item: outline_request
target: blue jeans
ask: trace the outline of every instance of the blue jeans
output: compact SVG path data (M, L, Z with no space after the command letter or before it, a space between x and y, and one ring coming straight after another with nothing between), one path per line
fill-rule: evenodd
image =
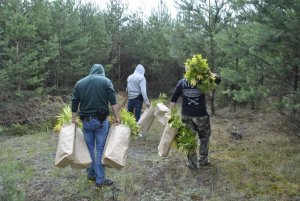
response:
M90 167L89 169L88 167L88 177L92 179L96 178L96 183L100 183L104 181L105 179L105 168L103 164L102 166L102 158L103 152L107 137L109 129L109 124L108 119L107 119L101 123L98 119L94 118L93 118L89 121L83 121L83 130L84 138L89 150L92 159L92 163ZM95 147L96 149L96 156L95 153Z
M139 96L133 99L129 99L128 102L128 108L127 108L129 112L133 113L133 111L137 122L140 119L142 106L143 102Z

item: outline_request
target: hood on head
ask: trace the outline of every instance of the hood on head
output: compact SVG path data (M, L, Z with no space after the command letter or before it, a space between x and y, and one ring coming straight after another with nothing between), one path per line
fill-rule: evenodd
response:
M144 67L140 64L139 63L136 67L135 71L133 72L139 74L144 75L145 71Z
M103 66L100 64L95 64L91 67L90 71L90 75L94 74L93 75L97 74L103 76L105 76L105 72Z

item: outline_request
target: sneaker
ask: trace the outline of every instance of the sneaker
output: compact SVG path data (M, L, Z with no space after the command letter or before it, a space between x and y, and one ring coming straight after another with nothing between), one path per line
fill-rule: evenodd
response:
M199 165L203 167L204 166L206 166L210 164L210 163L207 158L201 158L199 161Z
M109 186L113 185L113 181L109 179L107 179L102 182L101 183L97 183L95 184L96 188L100 188L104 186Z
M197 165L193 163L187 162L186 166L192 171L194 171L198 169Z
M94 183L96 180L96 178L94 177L87 177L88 182L90 183Z

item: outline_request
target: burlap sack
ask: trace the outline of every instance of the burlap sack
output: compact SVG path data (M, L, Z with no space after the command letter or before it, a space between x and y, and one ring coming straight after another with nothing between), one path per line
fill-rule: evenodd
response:
M71 165L73 168L84 169L90 166L92 162L92 160L86 143L84 139L83 133L82 133L81 129L77 127L76 130L75 145L73 155L73 162Z
M177 133L177 129L170 127L170 123L166 124L164 131L162 136L158 147L158 151L160 156L164 157L168 156L173 140Z
M148 108L144 111L137 124L140 126L141 131L143 134L147 132L152 124L155 118L154 113L154 109L151 105L150 108Z
M165 114L170 113L170 109L162 103L158 103L158 105L157 103L154 111L154 114L158 121L164 126L167 124L169 119L167 115Z
M117 125L113 124L110 128L110 129L106 142L103 154L102 163L103 164L109 167L120 169L125 166L126 162L127 155L127 151L129 147L130 140L130 136L131 132L130 128L122 124Z
M55 166L62 168L72 164L73 162L73 154L75 135L75 124L71 123L69 124L63 125L63 126L59 134L57 149L55 160Z

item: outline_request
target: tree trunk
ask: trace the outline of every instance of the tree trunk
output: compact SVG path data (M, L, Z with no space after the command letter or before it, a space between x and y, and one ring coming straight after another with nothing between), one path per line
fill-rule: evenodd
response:
M210 37L210 50L211 66L211 71L214 72L215 68L214 50L213 34L211 32ZM215 108L214 104L215 96L215 90L213 90L212 93L210 101L211 103L211 115L214 115L215 113Z
M237 101L233 100L233 111L236 112L237 106Z
M17 57L16 61L18 67L20 62L19 53L19 43L17 40L16 45L16 59ZM20 94L21 91L21 81L23 80L18 79L17 84L17 89ZM22 75L21 76L22 78Z
M215 97L215 90L213 90L211 94L210 100L211 106L211 115L214 115L215 113L214 101Z
M120 76L121 72L121 68L120 61L121 63L120 52L120 42L118 45L118 80L117 84L118 82L117 91L118 93L120 90L120 81L121 77Z
M300 66L296 65L294 67L294 76L293 89L293 93L296 94L297 94L298 87L299 77L299 67ZM293 109L292 112L294 114L296 114L296 109ZM296 102L293 104L297 104L297 98L296 97L294 101Z
M62 42L60 38L59 47L59 51L58 64L55 75L55 85L56 93L58 93L59 82L59 78L60 72L59 73L60 69L61 59L62 43Z
M254 99L251 103L251 110L255 110L255 104Z

